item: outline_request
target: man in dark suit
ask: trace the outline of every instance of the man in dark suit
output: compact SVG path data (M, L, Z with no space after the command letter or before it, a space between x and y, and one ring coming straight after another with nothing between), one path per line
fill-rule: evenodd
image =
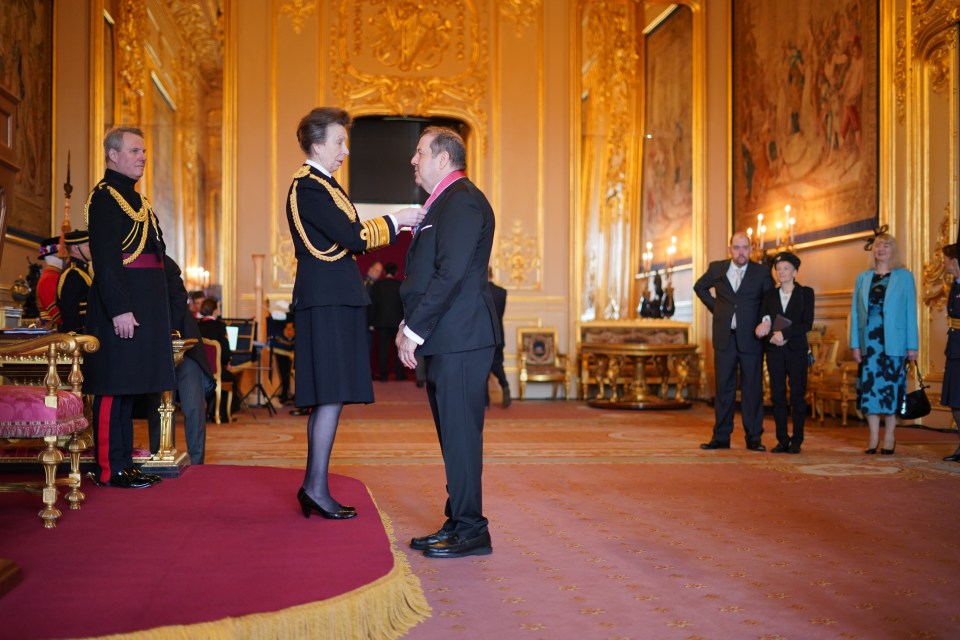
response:
M492 548L487 519L483 516L481 483L486 385L496 345L502 343L496 312L487 282L487 271L495 227L494 213L484 194L465 177L465 146L459 134L447 128L429 127L423 132L412 160L417 184L431 194L424 206L427 212L417 229L407 254L406 277L400 288L405 313L396 340L398 353L405 367L415 369L417 353L425 360L428 397L441 446L445 466L448 497L445 508L446 520L438 532L411 540L410 546L433 558L491 554Z
M508 408L512 401L510 393L509 383L504 370L504 348L502 343L496 347L491 372L497 378L502 390L502 404L503 408ZM488 284L494 303L497 315L499 329L502 337L504 332L503 325L507 296L507 290L499 286L492 281L492 267L488 271L489 280Z
M202 338L219 342L221 347L220 356L220 371L221 381L233 383L235 392L237 388L237 380L231 369L232 352L227 335L226 324L219 318L220 314L219 300L213 296L204 300L200 307L200 317L198 321L199 331ZM221 421L227 421L227 398L225 394L221 399L221 406L213 409L220 412ZM231 405L231 413L239 412L240 407L239 394L234 393Z
M389 262L383 267L384 277L376 281L369 290L371 301L369 312L369 324L376 329L377 339L377 356L379 377L382 382L387 382L390 360L393 359L396 380L406 380L405 370L400 360L393 355L394 342L399 324L403 319L403 305L400 295L401 282L395 277L398 271L397 263Z
M214 375L202 342L197 320L188 308L188 295L183 283L181 269L169 256L164 256L164 269L167 280L170 308L171 327L184 339L196 339L197 343L186 352L181 362L176 368L177 396L184 419L184 434L191 464L203 464L205 459L206 419L206 396L215 389ZM148 417L148 432L151 452L156 454L160 447L160 416L155 408L160 405L161 398L159 394L151 396ZM173 414L173 437L176 433L175 424L176 414Z
M761 441L763 429L762 370L763 354L762 343L754 332L760 320L760 307L764 296L774 285L768 268L750 261L751 242L746 234L738 232L732 236L729 249L730 260L712 262L705 273L694 284L694 292L713 314L712 331L713 337L716 393L715 400L715 424L711 441L701 445L701 449L729 449L732 430L737 384L739 374L741 394L741 410L747 448L756 451L766 451Z

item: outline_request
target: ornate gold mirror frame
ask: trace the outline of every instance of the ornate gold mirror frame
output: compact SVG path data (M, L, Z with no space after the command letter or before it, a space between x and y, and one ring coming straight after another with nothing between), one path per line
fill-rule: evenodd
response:
M895 68L897 89L896 119L905 125L906 137L907 229L921 229L923 233L905 234L912 258L910 265L916 275L922 274L920 317L920 362L924 371L939 370L945 332L943 311L950 284L945 280L940 249L957 239L958 186L960 119L958 42L960 38L960 8L954 0L912 0L908 19L902 13L897 19L897 52Z
M641 264L641 222L642 146L644 101L643 57L645 14L650 7L666 8L670 3L627 0L578 0L573 18L571 37L577 50L572 59L573 88L578 99L573 110L574 190L572 221L575 296L572 314L577 324L594 320L619 320L636 318L638 287L635 278ZM694 273L705 269L704 248L705 223L704 214L705 24L702 0L681 0L692 12L692 97L692 206L691 235ZM696 325L690 339L697 341Z

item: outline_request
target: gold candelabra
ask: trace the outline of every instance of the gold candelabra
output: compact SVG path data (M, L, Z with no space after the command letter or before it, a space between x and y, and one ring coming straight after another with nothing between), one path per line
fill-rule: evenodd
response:
M746 233L751 247L750 259L756 262L762 262L782 251L794 252L795 242L795 229L796 219L792 214L792 206L788 204L783 207L783 215L769 214L766 221L776 217L772 231L776 234L773 238L767 236L768 229L763 212L758 213L756 230L747 227Z

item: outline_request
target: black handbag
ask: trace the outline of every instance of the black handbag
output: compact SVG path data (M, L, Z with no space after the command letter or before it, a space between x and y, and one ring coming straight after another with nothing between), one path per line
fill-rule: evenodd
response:
M897 412L897 417L902 420L915 420L928 415L931 411L931 404L925 392L929 385L924 385L920 372L919 367L915 362L914 366L917 380L917 389L911 392L905 394L900 403Z

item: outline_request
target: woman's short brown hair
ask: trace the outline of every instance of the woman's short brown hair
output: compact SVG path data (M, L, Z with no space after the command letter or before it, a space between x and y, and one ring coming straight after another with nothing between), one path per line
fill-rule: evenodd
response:
M301 149L307 155L311 155L311 149L314 144L322 144L326 141L327 127L332 124L338 124L348 129L352 121L351 117L345 110L334 107L316 107L300 120L297 130L297 138Z

